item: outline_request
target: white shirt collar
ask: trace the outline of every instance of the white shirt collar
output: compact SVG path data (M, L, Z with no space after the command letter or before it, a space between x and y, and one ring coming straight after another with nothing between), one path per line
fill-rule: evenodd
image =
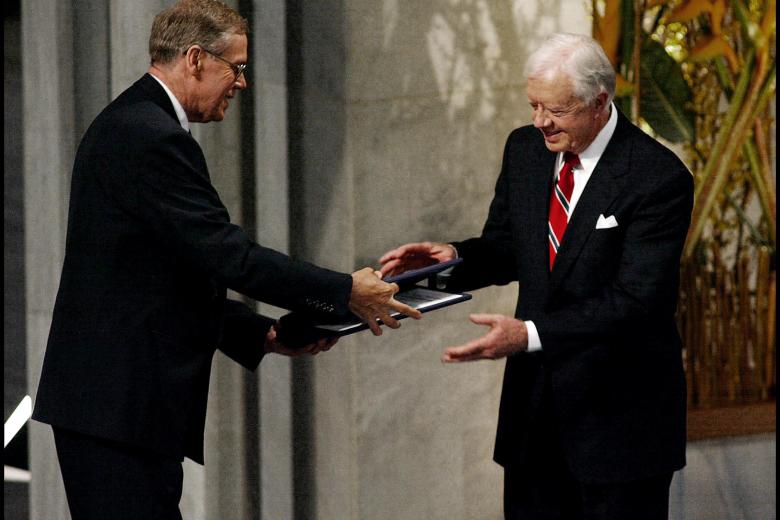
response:
M584 169L592 173L595 167L612 137L616 128L618 119L617 108L611 103L609 120L597 135L593 141L579 156L580 161Z
M185 130L189 132L190 130L189 122L187 118L186 114L181 104L172 92L162 80L158 78L153 74L149 74L161 85L171 101L181 126Z
M612 103L610 117L608 121L593 141L583 152L579 154L580 164L573 172L574 176L574 188L569 203L569 217L570 219L578 202L583 193L588 182L616 129L618 117L616 107ZM556 162L555 179L563 166L563 152L559 153Z

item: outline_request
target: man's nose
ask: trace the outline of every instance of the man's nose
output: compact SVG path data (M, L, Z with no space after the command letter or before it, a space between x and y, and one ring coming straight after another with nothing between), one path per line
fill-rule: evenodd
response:
M549 126L551 122L547 114L546 110L542 109L537 109L533 111L532 117L533 123L536 128L543 128Z

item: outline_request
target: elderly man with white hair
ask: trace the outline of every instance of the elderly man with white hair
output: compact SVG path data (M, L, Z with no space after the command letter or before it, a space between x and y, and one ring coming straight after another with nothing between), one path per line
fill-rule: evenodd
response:
M519 297L514 317L475 313L470 320L490 328L484 336L444 351L443 362L507 358L494 459L505 468L504 505L506 519L547 519L658 520L668 518L669 489L673 473L685 465L686 419L686 390L681 354L681 340L675 322L679 277L679 260L690 221L693 197L692 175L673 153L636 127L614 106L615 72L600 46L590 36L555 34L530 56L525 71L533 124L512 131L507 141L495 195L481 236L453 243L433 242L406 244L381 257L385 275L461 256L464 260L453 272L448 287L459 291L519 281Z

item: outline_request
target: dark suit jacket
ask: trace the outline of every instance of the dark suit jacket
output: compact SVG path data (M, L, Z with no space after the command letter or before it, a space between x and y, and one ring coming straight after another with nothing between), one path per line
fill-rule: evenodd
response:
M553 271L549 272L547 234L548 206L556 155L546 149L541 132L530 126L514 130L506 143L502 169L482 236L455 244L464 261L453 273L450 288L461 291L519 280L519 295L515 317L535 322L543 346L540 353L519 353L507 359L499 416L495 460L502 465L520 468L529 449L527 438L538 412L545 380L549 381L553 412L560 426L564 453L575 476L583 482L614 482L646 477L678 469L685 465L686 419L686 390L681 355L681 342L675 323L680 255L690 221L693 187L691 174L671 152L619 115L618 126L572 214ZM614 215L619 225L610 229L595 229L599 215Z
M275 306L308 311L316 310L347 314L352 277L299 262L257 244L241 229L233 224L210 181L206 161L198 144L180 125L169 98L155 79L147 74L118 97L97 117L80 143L73 171L65 259L33 416L37 420L74 431L127 443L174 457L186 456L202 463L203 434L211 361L216 348L252 370L261 361L265 336L274 320L255 314L244 304L226 299L226 287Z

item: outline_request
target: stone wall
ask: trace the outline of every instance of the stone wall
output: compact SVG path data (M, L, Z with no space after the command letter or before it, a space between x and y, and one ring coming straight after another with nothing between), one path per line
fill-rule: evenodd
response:
M264 244L327 267L348 271L372 264L387 249L407 241L460 239L478 234L486 216L507 134L530 118L520 73L526 56L548 33L563 30L588 33L590 24L583 0L430 0L245 0L234 4L251 20L249 86L221 123L195 127L193 133L204 148L215 184L232 215ZM206 467L185 462L184 517L189 519L460 520L501 518L501 470L491 461L504 361L445 366L438 361L443 348L484 332L467 321L471 312L513 313L517 287L512 286L475 291L473 301L424 316L378 338L365 333L344 339L330 353L293 362L271 355L253 375L218 354L214 361L206 436ZM22 5L24 212L28 390L34 396L62 260L70 170L77 141L99 110L147 69L146 40L153 15L169 2L94 0L58 3L30 0ZM738 466L743 453L755 458L774 451L774 437L741 444L692 446L691 466L674 480L672 505L677 514L691 519L689 492L712 504L712 482L728 482L725 466L710 467L710 458L724 457ZM49 428L33 422L30 426L31 512L32 519L68 518ZM775 481L773 471L762 467L759 479ZM260 310L276 316L283 311L262 305Z

